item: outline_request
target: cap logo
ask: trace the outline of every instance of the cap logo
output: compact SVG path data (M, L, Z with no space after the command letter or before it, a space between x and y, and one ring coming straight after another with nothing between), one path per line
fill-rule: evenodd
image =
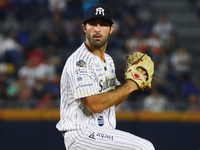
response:
M100 7L98 7L97 9L96 7L96 11L95 15L99 15L97 14L102 15L104 16L105 14L104 13L104 9Z

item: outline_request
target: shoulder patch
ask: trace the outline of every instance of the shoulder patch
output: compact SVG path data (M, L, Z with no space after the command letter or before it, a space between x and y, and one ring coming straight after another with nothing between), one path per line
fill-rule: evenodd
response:
M86 67L86 63L82 60L80 60L75 64L79 67L84 67L85 68Z

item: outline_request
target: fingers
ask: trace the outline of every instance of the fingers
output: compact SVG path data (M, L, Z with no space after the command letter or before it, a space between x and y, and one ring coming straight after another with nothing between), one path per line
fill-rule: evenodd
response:
M146 80L148 78L147 73L147 72L143 70L142 73L144 76Z
M142 70L144 71L140 72L144 75L148 74L145 72L147 71Z
M142 68L138 68L138 72L139 71L144 75L145 79L148 79L148 76L146 71L144 71L146 70Z

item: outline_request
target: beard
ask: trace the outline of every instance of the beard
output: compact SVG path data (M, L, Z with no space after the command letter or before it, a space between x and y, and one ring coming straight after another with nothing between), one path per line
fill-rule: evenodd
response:
M109 32L107 35L103 36L101 34L97 33L96 33L92 35L91 35L86 32L86 37L89 41L94 47L100 47L104 46L107 42L109 37ZM93 39L96 37L94 36L99 36L102 38L99 40Z

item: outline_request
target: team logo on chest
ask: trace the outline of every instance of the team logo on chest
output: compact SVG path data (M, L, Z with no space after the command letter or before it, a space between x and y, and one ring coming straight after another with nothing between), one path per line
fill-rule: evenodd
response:
M115 78L114 77L108 78L110 77L106 77L105 80L101 79L99 81L99 92L106 91L108 91L114 89L115 85Z

